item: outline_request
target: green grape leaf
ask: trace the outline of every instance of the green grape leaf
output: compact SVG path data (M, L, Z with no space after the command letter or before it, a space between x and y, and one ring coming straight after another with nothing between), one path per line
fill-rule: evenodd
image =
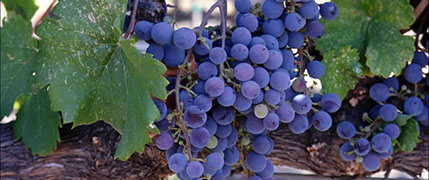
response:
M134 39L121 40L121 30L126 8L127 0L89 0L83 1L77 0L61 1L52 12L60 17L56 19L51 18L45 19L35 32L41 37L39 57L43 68L37 79L44 84L50 83L49 95L51 102L51 108L56 111L61 111L65 123L74 123L74 127L83 124L90 124L102 120L112 125L117 131L123 135L116 156L124 159L130 156L134 151L142 152L145 144L150 141L148 134L149 126L161 115L151 99L151 96L161 99L165 99L167 95L166 88L168 81L161 75L166 71L166 67L159 61L154 59L148 54L142 54L133 45Z
M321 80L322 86L322 91L325 93L334 93L338 95L342 99L346 96L348 91L354 88L358 81L357 77L361 75L361 67L358 62L359 58L359 54L357 53L357 49L353 49L349 46L345 46L338 51L331 51L323 55L323 63L326 69L325 74Z
M419 133L417 127L417 121L412 118L410 118L404 126L401 126L401 132L399 137L398 138L400 145L402 151L410 152L414 149L416 145L419 140Z
M398 125L399 126L403 126L407 124L408 119L412 118L412 116L400 113L393 122L394 123Z
M397 76L405 66L407 61L411 61L414 50L413 39L407 36L403 36L398 30L408 28L414 21L413 9L407 0L332 0L337 4L339 11L338 19L332 21L320 20L325 28L325 33L323 37L317 40L318 44L318 49L327 52L334 50L338 50L345 45L350 45L354 48L358 49L361 58L364 65L363 70L369 69L372 74L388 77L392 72ZM370 74L365 70L366 74Z
M20 15L27 21L29 21L37 10L38 8L39 7L35 4L35 0L2 0L8 12L14 11L15 13Z
M4 21L3 27L1 29L1 117L8 116L11 112L16 98L21 94L27 92L31 92L29 81L35 71L36 58L35 58L38 51L36 40L32 38L32 27L30 22L26 22L19 15L13 18L9 18L8 21Z
M60 139L58 127L61 127L60 117L58 112L54 112L50 110L50 104L48 95L47 91L47 87L35 90L37 92L22 94L22 106L18 112L16 121L14 123L14 133L15 139L22 138L22 141L27 148L30 148L33 154L46 155L52 152L56 148L56 144Z

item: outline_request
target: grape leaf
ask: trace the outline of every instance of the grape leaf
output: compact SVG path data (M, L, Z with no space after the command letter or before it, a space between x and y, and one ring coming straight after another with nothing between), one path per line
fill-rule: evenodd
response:
M318 48L327 52L334 50L338 50L345 45L350 45L358 50L362 58L362 62L366 60L363 64L369 68L373 74L388 77L392 72L398 76L405 66L407 61L411 61L414 50L413 39L408 36L403 36L398 30L408 28L414 21L413 9L407 0L357 0L353 1L347 0L332 0L337 4L339 11L339 15L337 19L332 21L320 20L325 28L325 33L323 37L318 40Z
M36 40L32 38L32 27L30 22L25 22L21 16L15 16L17 17L7 19L9 20L4 22L3 26L1 29L1 117L8 116L11 112L16 98L21 94L25 92L31 92L29 81L35 71L36 58L35 58L38 51Z
M409 120L412 116L400 113L401 114L398 114L397 118L392 122L396 124L399 126L403 126L407 124L408 118Z
M17 118L14 124L14 133L15 139L22 138L22 141L27 148L30 148L33 154L46 155L52 152L56 148L56 144L60 139L58 127L62 126L61 125L60 117L58 112L54 112L50 110L50 106L49 99L46 86L45 88L34 90L38 92L22 94L23 102L20 109L17 114Z
M49 96L51 100L51 108L56 111L61 111L65 123L74 123L74 127L83 124L89 124L102 119L113 126L118 132L122 134L122 138L115 156L126 160L134 151L142 152L145 144L151 141L148 135L149 125L161 115L151 99L151 95L160 99L165 99L167 94L166 89L168 82L162 75L167 69L160 61L154 59L148 54L142 54L133 46L134 40L121 40L121 30L126 8L127 0L88 0L82 1L74 0L60 2L52 12L61 18L54 19L45 19L35 32L41 37L39 56L43 70L38 77L42 84L50 83Z
M414 149L416 145L419 140L419 133L417 127L417 122L413 118L409 118L404 126L401 126L401 132L399 137L398 138L402 151L410 152Z
M37 10L38 8L39 7L35 4L35 0L2 0L9 14L12 10L13 11L17 14L21 15L26 21L29 21Z
M357 63L359 59L359 54L357 53L357 49L353 49L349 46L345 46L338 51L331 51L323 55L323 63L326 69L325 74L321 80L322 86L322 91L325 93L334 93L338 95L342 100L346 95L349 90L354 88L358 81L357 77L360 76L362 71L359 63Z

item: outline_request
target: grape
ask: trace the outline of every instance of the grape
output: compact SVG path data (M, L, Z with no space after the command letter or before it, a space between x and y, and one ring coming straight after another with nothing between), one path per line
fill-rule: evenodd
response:
M253 32L257 29L259 24L256 16L250 13L245 13L247 14L243 14L240 18L237 25L241 27L243 27L249 30L249 32Z
M166 150L172 147L174 142L173 143L173 139L169 133L162 133L160 134L156 137L155 142L157 147L162 150Z
M303 3L301 7L299 9L299 13L303 18L310 19L314 18L319 16L319 8L318 4L313 1L308 1L310 2Z
M207 114L205 113L206 111L199 106L194 105L189 107L185 110L184 117L184 119L188 126L192 128L197 128L203 126L207 119Z
M279 125L279 118L276 114L271 112L272 113L268 113L268 115L264 118L263 122L265 129L270 130L268 131L273 131L277 129Z
M174 143L172 147L167 150L166 151L166 156L168 160L176 153L179 146L177 143ZM186 167L186 162L185 165Z
M232 127L229 123L229 125L218 125L217 130L215 135L220 138L225 138L229 136L231 134L232 130Z
M250 44L252 38L251 34L249 30L243 27L237 27L233 32L231 36L232 42L235 44L240 43L246 45L246 46Z
M385 121L391 121L395 120L398 115L398 114L397 110L395 106L391 104L387 104L383 105L380 109L380 115L381 119L383 119Z
M252 147L255 152L259 154L265 154L269 151L270 147L270 142L267 138L266 136L257 136L253 141Z
M227 147L227 139L225 138L216 138L218 139L218 143L216 147L211 150L214 152L223 152Z
M332 119L330 115L327 112L323 111L319 111L314 115L312 119L313 125L318 131L325 131L329 129L332 125Z
M325 66L319 61L313 61L308 64L307 68L309 75L313 78L319 79L322 78L325 72Z
M273 0L267 0L263 3L262 8L262 12L264 16L268 18L273 19L280 17L282 14L284 9L282 3L277 2Z
M166 132L170 129L168 128L174 124L172 122L171 124L167 118L165 118L157 122L155 122L155 125L159 128L157 129L161 132Z
M289 74L281 71L275 71L277 72L272 73L270 79L270 84L272 88L279 91L283 91L287 89L291 86L290 79L290 78Z
M234 75L237 80L242 81L246 81L250 80L254 77L254 73L255 75L254 69L250 64L246 63L239 63L234 69Z
M196 36L195 32L188 28L184 27L181 28L177 30L176 31L173 36L173 41L176 46L183 49L189 49L195 45L196 41Z
M264 155L258 154L254 152L250 152L247 156L245 162L248 169L253 172L259 172L263 171L266 165L266 159Z
M302 94L298 94L293 98L291 104L292 102L292 107L296 113L301 114L305 114L309 112L311 110L312 106L312 102L310 98L306 95Z
M255 99L259 94L261 90L260 89L259 84L254 81L247 81L243 83L242 82L241 89L241 94L248 99ZM253 71L253 68L252 69Z
M298 75L299 69L297 65L294 65L293 69L289 71L290 77L293 78L294 78Z
M212 149L216 147L218 143L217 137L215 136L211 136L210 139L209 143L206 145L207 148Z
M268 60L269 56L269 52L267 48L263 45L261 44L257 44L253 46L250 49L249 53L249 57L252 62L256 64L261 64L265 63Z
M276 111L275 113L279 116L279 120L284 123L288 123L292 121L293 120L295 116L295 112L292 107L288 104L286 103L282 103Z
M236 164L238 162L240 154L239 150L235 147L233 147L225 149L224 154L224 159L225 165L232 166Z
M167 23L163 22L161 22L154 25L151 30L151 36L154 41L159 44L163 45L168 43L171 42L174 31L172 27Z
M284 23L282 20L278 19L271 19L264 21L262 25L262 29L264 33L269 34L277 38L281 36L285 31Z
M249 115L246 120L246 127L249 132L253 134L258 134L262 133L265 129L263 122L263 121L257 118L253 115Z
M239 27L241 18L244 14L245 13L239 13L236 15L235 22L236 20L236 25L238 25Z
M286 49L282 49L281 51L282 53L283 59L282 57L283 61L281 67L282 68L288 71L292 70L294 66L294 57L291 51Z
M422 100L417 97L409 97L404 103L403 108L405 113L412 116L418 115L423 112L424 106Z
M161 61L163 59L164 55L164 48L160 45L155 43L151 43L150 45L149 43L148 49L147 47L146 53L149 53L153 55L153 58Z
M338 15L338 10L337 5L331 2L326 2L320 6L320 15L321 15L323 19L325 19L329 21L336 19Z
M389 149L392 144L391 143L391 139L387 134L383 133L379 133L372 137L371 143L373 150L379 153L381 153L385 152Z
M328 93L324 95L321 100L321 104L323 109L324 110L330 113L333 113L339 110L341 106L341 100L338 95L337 95L333 93Z
M398 79L396 77L393 77L386 79L382 82L389 88L393 88L396 91L398 91L400 86Z
M308 25L306 27L306 31L304 33L309 36L315 39L321 38L323 36L324 32L324 25L317 21L315 21L308 23Z
M236 94L232 87L226 86L228 87L225 87L224 91L220 96L216 98L218 102L221 106L228 107L233 105L236 100Z
M283 56L282 55L279 51L275 50L269 50L269 57L265 63L263 64L264 66L265 67L270 70L274 70L278 68L282 65L283 60Z
M212 49L211 50L209 54L209 57L212 62L217 65L221 64L225 62L227 58L227 54L225 50L219 47L216 47Z
M198 106L206 112L210 110L212 107L212 102L211 98L205 95L198 95L195 99L193 104Z
M164 57L163 59L165 64L170 67L177 67L184 61L185 55L185 51L182 49L169 43L163 45L164 53Z
M277 39L273 36L268 34L263 34L265 35L259 36L266 42L266 46L268 50L277 50L279 48L279 44Z
M307 87L305 79L301 77L296 78L293 82L292 85L293 90L297 91L295 92L300 92L302 93L307 90Z
M248 12L251 8L251 1L249 0L235 0L234 4L237 11L241 12L239 13L244 13Z
M404 76L407 81L411 83L417 83L421 80L423 76L421 66L417 64L411 64L407 66L404 71Z
M171 171L172 171L176 173L183 172L181 171L185 170L187 163L187 158L181 153L174 153L168 160L168 165Z
M198 80L196 85L194 86L192 90L197 94L204 94L205 92L205 81L201 80Z
M356 140L354 146L355 153L360 156L364 156L367 155L371 148L370 144L368 140L364 138L359 138L361 139Z
M315 103L320 102L323 96L324 95L318 94L314 94L312 98L311 96L311 100Z
M218 170L211 178L211 180L225 180L225 178L222 172L222 170Z
M194 47L194 52L199 55L205 55L209 54L210 50L213 46L212 45L212 41L210 39L206 38L204 38L204 43L199 40L196 43Z
M210 79L208 78L215 77L218 73L218 71L217 66L210 62L204 62L199 65L197 70L198 76L200 79L205 80Z
M265 92L261 91L257 98L253 99L252 100L252 104L258 104L263 102L264 100L264 93Z
M257 44L262 44L260 45L266 46L266 44L265 40L260 37L253 37L249 46L250 47L252 47Z
M289 129L295 134L301 134L305 132L306 131L309 124L308 120L306 116L300 114L296 114L294 118L288 125Z
M283 50L282 48L283 48L287 45L288 41L288 36L287 32L284 32L281 36L277 38L279 46L279 48Z
M236 96L236 100L233 105L238 111L244 111L250 108L252 104L252 100L249 99L242 95L244 94L241 93L237 93Z
M428 121L429 111L428 113L428 109L425 105L422 112L423 113L421 113L413 118L418 121L424 123L422 122L426 122Z
M160 115L160 118L154 121L156 122L160 121L166 117L167 113L167 107L165 103L159 100L153 100L153 101L155 105L159 111Z
M298 48L302 47L302 46L304 42L304 37L300 34L302 33L296 32L289 32L288 35L288 46L291 48Z
M230 175L232 168L232 166L225 165L224 167L223 165L222 172L223 176L226 177Z
M269 89L266 93L265 91L264 98L265 102L269 105L272 105L273 106L279 103L280 101L280 93L278 91L271 89Z
M205 147L209 142L210 140L210 135L206 128L200 127L192 130L190 134L190 141L192 145L196 147L201 148Z
M205 124L202 127L206 128L208 131L210 135L211 136L212 136L216 133L217 129L217 124L213 119L212 117L208 116L207 115L207 120Z
M220 125L227 125L231 123L234 119L235 117L235 113L233 108L228 108L220 106L216 106L213 110L213 111L212 115L214 120Z
M271 162L270 160L266 159L266 165L264 169L260 172L257 173L258 176L265 179L270 178L273 176L274 172L274 166Z
M227 138L227 147L229 148L233 147L236 143L238 139L238 133L236 129L237 128L232 128L232 132L230 134Z
M223 93L224 89L224 83L220 78L216 77L212 77L208 79L205 84L205 92L211 97L217 97L221 95Z
M389 157L393 154L393 147L391 146L388 150L387 152L383 153L377 153L377 156L381 159L385 159Z
M414 64L418 64L419 65L423 68L424 67L428 64L428 58L424 52L415 52L412 63Z
M218 171L214 170L213 170L209 168L208 169L207 163L204 163L203 166L204 170L203 174L204 176L208 176L208 175L212 176Z
M207 167L213 170L218 170L222 168L224 164L224 160L222 156L218 153L213 153L209 154L206 158L207 160L206 164L207 162Z
M167 77L167 79L169 82L169 83L166 88L168 90L166 91L170 91L174 89L175 87L176 80L176 76L169 76L171 77Z
M235 60L239 61L243 61L247 59L249 54L249 50L248 49L245 45L241 44L235 44L231 49L231 55Z
M375 119L379 116L380 112L380 108L383 106L379 105L374 105L376 106L372 107L369 113L370 118L374 120Z
M182 179L187 179L185 180L190 179L192 178L190 177L189 176L186 172L186 168L185 170L177 174L177 177L178 175L179 179L181 178Z
M355 134L356 130L353 124L348 121L343 121L339 124L338 125L336 131L339 137L343 139L348 139L352 138Z
M265 68L261 67L257 67L255 68L254 69L254 75L252 79L254 81L262 88L267 86L268 85L270 80L270 76L268 72Z
M400 133L400 128L395 124L388 124L388 125L384 127L383 132L387 134L391 139L395 139L399 137Z
M151 23L147 21L139 21L135 26L134 30L137 37L141 39L142 40L146 40L144 41L151 39L151 31L153 27L152 23Z
M355 149L351 146L349 141L348 141L342 145L340 149L340 154L341 156L344 160L349 162L355 160L356 158L356 153L352 152L354 153L349 154L347 154Z
M300 30L305 24L305 20L303 20L300 14L296 13L291 13L287 15L285 19L285 26L288 30L292 32L296 32ZM289 38L290 40L290 35Z
M203 166L200 162L196 161L193 161L189 163L186 168L186 173L190 176L188 177L194 178L198 178L202 175L204 171L204 167Z
M251 177L247 180L264 180L260 177L255 175Z
M370 153L363 157L363 159L362 164L365 169L365 170L369 171L373 171L377 170L380 162L377 155L374 153Z

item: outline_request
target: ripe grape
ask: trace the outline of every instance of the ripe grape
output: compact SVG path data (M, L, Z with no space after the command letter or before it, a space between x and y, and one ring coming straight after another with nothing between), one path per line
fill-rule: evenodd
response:
M428 58L424 52L415 52L412 63L415 64L417 64L421 66L421 67L425 67L428 63Z
M225 178L222 172L222 170L218 170L211 178L211 180L225 180Z
M257 136L253 141L252 147L255 152L260 154L264 154L268 153L268 152L270 148L270 142L266 136Z
M301 33L297 32L289 32L288 35L288 46L291 48L298 48L302 47L302 46L304 42L304 38Z
M388 150L387 152L383 153L377 153L377 156L381 159L385 159L389 157L393 154L393 147L391 146Z
M279 125L279 118L275 113L271 112L272 113L268 113L268 115L263 119L263 123L265 128L266 129L270 131L273 131L277 129Z
M305 132L308 128L309 124L308 120L306 116L300 114L296 114L294 118L288 125L289 129L295 134L301 134Z
M232 168L232 166L226 165L224 167L223 165L222 172L223 176L226 177L230 175Z
M229 148L233 147L236 143L238 139L238 133L236 129L237 128L232 128L232 130L230 134L227 138L227 147Z
M374 153L370 153L363 157L363 159L362 164L365 169L365 170L369 171L373 171L377 170L380 162L378 156Z
M204 170L203 174L204 176L208 176L208 175L212 176L218 171L214 170L213 170L207 167L207 163L204 163L203 166Z
M299 14L303 17L307 19L311 19L319 16L319 8L318 4L313 1L308 1L310 2L303 3L301 7L299 9Z
M266 46L266 44L265 40L260 37L253 37L249 46L250 47L252 47L257 44L262 44L260 45Z
M281 66L283 61L283 57L281 53L279 51L275 50L269 50L269 57L265 63L263 64L265 68L270 69L268 70L273 70L277 69Z
M247 13L251 8L251 1L249 0L235 0L234 4L237 11L239 11L241 13Z
M218 71L217 66L210 62L204 62L199 65L197 70L198 76L199 78L203 80L207 80L212 77L215 77L218 73Z
M228 87L225 87L224 91L220 96L216 98L218 102L221 106L228 107L233 105L236 100L236 94L232 87L226 86Z
M191 178L198 178L202 175L204 171L204 167L203 166L200 162L196 161L193 161L189 163L186 168L186 172L189 176Z
M205 147L209 142L210 140L210 135L206 128L200 127L192 130L190 134L190 141L192 145L196 147L201 148Z
M269 34L277 38L281 36L285 31L284 23L282 20L278 19L271 19L264 21L264 23L262 25L262 29L264 33Z
M248 49L245 45L239 43L232 46L231 51L231 55L235 60L239 61L243 61L247 59L249 54L249 50Z
M260 91L261 91L259 86L257 82L249 80L251 81L247 81L243 83L242 82L241 91L242 91L241 94L248 99L254 99L259 96ZM253 68L252 69L253 71Z
M222 168L224 164L224 160L222 156L218 153L212 153L210 154L206 157L207 161L206 163L207 167L213 170L218 170Z
M374 120L375 119L379 116L380 112L380 108L383 106L376 104L378 105L373 106L370 110L369 115L370 118Z
M325 66L319 61L313 61L308 64L307 68L309 75L313 78L319 79L323 77L325 72Z
M390 147L392 145L391 140L391 139L387 134L383 133L379 133L374 136L373 137L371 141L372 148L377 152L380 153L386 152Z
M284 123L288 123L292 121L293 120L295 116L295 112L291 106L287 103L282 103L276 111L275 113L279 116L279 120Z
M262 133L265 129L263 122L261 119L259 119L253 115L248 115L246 121L246 127L249 132L253 134L258 134Z
M217 97L221 95L223 93L224 89L224 83L220 78L216 77L212 77L208 79L205 84L205 92L211 97Z
M408 65L404 70L404 76L407 81L411 83L418 83L422 78L423 77L422 68L419 64L413 64L415 63Z
M165 118L167 114L167 107L165 103L159 100L153 100L153 101L155 105L159 111L160 115L160 118L154 121L157 122Z
M251 34L249 30L243 27L237 27L233 32L231 36L232 42L235 44L240 43L246 45L246 46L250 44L252 38Z
M169 43L163 45L164 52L164 56L163 60L166 65L170 67L177 67L184 61L185 55L185 51L182 49Z
M388 125L384 127L383 132L387 134L391 139L395 139L399 137L400 133L400 127L399 129L398 125L394 124L388 124Z
M293 98L291 104L292 102L292 107L296 113L300 114L304 114L308 113L311 109L312 105L312 102L310 98L306 95L302 94L298 94Z
M252 62L256 64L261 64L265 63L268 60L269 56L269 52L267 48L263 45L261 44L257 44L253 46L250 49L249 53L249 57Z
M142 40L146 40L144 41L151 39L151 31L153 27L152 23L151 23L147 21L139 21L135 26L134 30L137 37L138 37Z
M172 147L174 142L173 143L173 139L170 134L165 132L160 134L156 137L155 142L157 147L162 150L166 150Z
M206 128L208 131L210 135L211 136L212 136L216 133L217 129L217 124L213 119L212 117L208 116L207 115L207 120L205 124L202 127Z
M194 105L189 107L185 110L184 117L184 119L188 126L192 128L197 128L203 126L207 119L207 116L206 111L199 106Z
M247 156L245 162L248 169L253 172L259 172L263 171L266 165L266 159L264 155L258 154L254 152L250 152Z
M281 50L283 59L282 63L281 68L286 69L284 70L289 71L293 69L294 65L294 57L291 51L286 49L283 49Z
M306 27L306 31L304 33L309 36L315 39L321 38L323 36L324 32L324 25L317 21L313 21L313 22L308 23Z
M161 61L164 57L164 48L160 45L155 43L151 43L150 45L149 43L148 49L147 47L146 53L149 53L153 55L153 58Z
M210 59L213 63L218 65L223 63L225 62L227 58L227 54L225 50L219 47L216 47L212 49L211 50L209 54L209 57Z
M172 27L167 23L163 22L161 22L154 25L151 30L151 36L154 41L159 44L163 45L171 42L174 31Z
M271 162L271 161L267 159L266 161L266 165L264 169L260 172L257 173L258 176L262 178L267 179L272 177L274 173L274 166Z
M227 125L231 123L234 120L235 116L235 112L233 108L229 108L220 106L215 106L213 110L213 111L212 115L214 120L220 125Z
M385 121L391 121L395 120L398 115L398 114L397 110L395 106L391 104L386 104L381 107L379 113L380 111L380 117Z
M356 140L354 146L354 150L356 154L360 156L364 156L368 154L371 148L370 144L368 140L364 138L359 138L361 139Z
M218 143L216 147L211 150L214 152L223 152L227 147L227 143L228 143L226 138L216 138L218 139Z
M250 80L254 77L255 71L254 73L254 69L250 64L246 63L241 63L236 66L235 66L234 70L234 74L235 78L239 80L240 81L246 81Z
M393 77L386 79L382 82L387 86L389 87L387 88L392 88L396 91L398 91L400 86L398 79L396 77Z
M245 13L247 14L243 14L238 21L238 24L236 24L240 27L243 27L249 30L249 32L253 32L257 30L258 26L259 25L258 20L256 16L250 13Z
M261 37L265 41L267 49L270 50L277 50L279 48L279 44L277 39L273 36L269 34L265 34L259 37Z
M349 141L348 141L342 145L340 149L340 154L343 159L350 162L351 161L355 160L356 158L356 153L352 152L354 153L349 154L347 154L355 149L351 146Z
M284 9L282 4L273 0L267 0L263 3L262 8L262 12L264 16L268 18L273 19L277 18L281 16L283 12L283 8Z
M231 134L232 130L232 126L230 124L228 125L218 125L217 130L215 135L220 138L226 138Z
M289 74L281 71L275 71L275 72L271 74L270 79L270 84L272 88L279 91L283 91L287 89L291 86L290 79L290 78Z
M193 104L198 106L206 112L210 110L212 107L212 102L211 98L206 95L198 95L195 99Z
M322 18L327 20L330 21L335 20L338 15L338 10L337 5L331 2L326 2L320 6L320 14L322 17Z
M296 90L294 91L302 93L305 92L307 89L307 85L305 79L301 77L296 78L293 82L292 85L293 90Z
M187 163L187 158L183 155L185 154L179 153L174 153L168 160L168 165L171 171L175 172L176 173L183 172L181 171L185 170Z
M264 93L264 100L268 105L272 105L273 106L279 103L280 101L280 92L277 91L273 89L269 89L268 91Z
M174 44L178 47L184 49L189 49L193 47L195 45L196 41L196 35L194 31L188 28L184 27L182 27L174 32L173 39Z
M236 147L233 147L225 149L224 154L224 159L225 165L231 166L236 164L238 161L240 157L240 153L238 149Z
M258 67L254 68L254 75L252 79L254 81L262 88L268 85L270 80L270 76L268 72L265 68L261 67Z
M250 108L252 104L252 100L249 99L242 95L244 94L241 93L237 93L236 96L236 100L233 105L238 111L244 111Z
M251 177L247 180L264 180L260 177L255 175Z
M305 20L303 20L300 14L296 13L291 13L287 15L285 19L285 26L288 30L292 32L296 32L300 30L305 24ZM290 40L290 35L289 38Z
M318 131L326 131L331 127L332 123L332 119L330 115L327 112L323 111L319 111L314 115L312 119L313 125Z
M348 121L343 121L339 124L338 125L336 130L339 137L343 139L348 139L352 138L355 134L356 130L353 124Z
M324 95L321 100L321 104L323 109L324 110L330 113L333 113L339 110L341 106L341 100L337 94L332 93L328 93Z
M208 38L204 38L204 43L199 40L196 43L193 50L194 50L195 53L199 55L205 55L209 54L210 50L213 46L212 45L212 41L209 39Z
M429 117L428 107L424 106L422 113L418 114L420 115L414 116L414 119L422 123L427 122L428 122L428 115Z
M410 98L406 99L403 106L404 112L408 114L413 116L418 115L423 112L424 107L423 103L420 98L416 97L408 97Z

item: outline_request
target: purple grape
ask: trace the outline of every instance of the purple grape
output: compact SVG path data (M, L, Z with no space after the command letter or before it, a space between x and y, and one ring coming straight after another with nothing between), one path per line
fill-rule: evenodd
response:
M288 30L292 32L296 32L300 30L305 24L305 20L303 20L300 14L296 13L291 13L287 15L285 19L285 26ZM290 40L290 37L289 38Z
M417 97L409 97L404 103L403 108L405 113L409 115L415 116L418 115L423 112L424 108L423 102Z
M186 168L186 172L189 176L191 178L198 178L202 175L204 171L204 167L203 166L200 162L196 161L193 161L189 163Z
M336 131L339 137L343 139L349 139L353 137L355 135L356 131L356 130L353 124L348 121L343 121L339 124L338 125Z
M423 77L422 68L419 64L411 64L407 66L404 71L404 76L407 81L411 83L418 83L422 78Z
M266 93L265 91L263 98L264 97L265 102L269 105L273 106L279 103L280 101L280 94L281 96L280 92L273 89L269 89Z
M255 71L254 73L254 69L250 64L246 63L241 63L236 66L235 65L234 71L234 75L237 80L245 82L243 81L246 81L250 80L254 77Z
M173 140L173 139L169 133L162 133L160 134L156 137L155 142L157 147L162 150L166 150L172 147L174 143Z
M289 32L288 35L288 46L291 48L298 48L302 47L302 46L304 42L304 38L301 33L297 32Z
M389 88L393 88L396 91L398 91L400 86L398 79L396 77L393 77L386 79L382 82Z
M282 68L286 70L287 71L289 71L293 69L294 65L294 57L291 51L286 49L282 49L281 51L282 53L283 59L282 57L283 61L281 67Z
M266 165L264 169L260 172L257 173L258 176L262 178L267 179L272 177L274 173L274 165L272 164L270 160L266 159Z
M153 24L147 21L139 21L135 26L134 30L137 37L138 37L142 40L146 40L144 41L151 39L151 31L153 27Z
M226 138L231 134L232 130L232 126L230 124L228 125L218 125L217 130L215 135L220 138Z
M211 97L217 97L221 95L223 93L224 89L224 83L220 78L216 77L212 77L208 79L205 84L205 92Z
M173 35L173 29L169 24L164 22L161 22L154 25L151 30L151 36L154 41L159 44L163 45L171 42Z
M293 98L291 104L292 102L292 107L297 114L304 114L308 113L311 109L312 107L312 103L311 98L304 94L298 94Z
M226 125L231 124L235 117L235 112L233 108L229 108L220 106L215 106L212 113L213 119L220 125Z
M309 124L308 120L306 116L300 114L296 114L293 120L288 125L289 129L295 134L300 134L304 133L309 125Z
M269 57L265 63L263 64L265 68L270 69L268 70L273 70L277 69L282 65L283 61L283 57L282 55L279 51L275 50L269 50Z
M206 112L210 110L212 107L212 102L211 98L206 95L198 95L195 99L193 104L198 106Z
M282 15L284 8L282 4L282 3L277 2L273 0L266 0L262 5L262 12L264 16L268 18L273 19L280 17Z
M149 53L153 55L153 58L161 61L163 59L164 55L164 48L160 45L155 43L151 43L150 45L149 43L148 49L147 47L146 53Z
M331 21L337 18L338 14L338 10L337 5L331 2L326 2L320 6L320 15L321 15L323 19L325 19L329 21Z
M290 79L290 78L289 74L281 71L275 71L275 72L271 74L270 80L270 84L272 88L279 91L283 91L287 89L291 86Z
M216 48L211 49L209 55L210 60L215 64L217 65L221 64L225 62L227 58L227 54L225 50L219 47L214 47Z
M265 129L270 130L268 131L273 131L277 129L279 125L279 118L276 114L271 112L272 113L268 113L268 115L264 118L263 122Z
M250 13L246 13L241 16L238 22L238 26L243 27L247 29L251 32L253 32L257 30L259 24L256 16Z
M205 55L209 54L210 50L213 46L212 45L212 41L210 39L206 38L204 38L204 43L199 40L196 43L194 47L194 52L199 55Z
M276 114L279 116L279 120L284 123L288 123L292 121L293 120L295 116L295 112L292 107L289 104L285 103L284 103L279 106L280 107L276 110Z
M234 165L238 162L240 154L239 150L235 147L233 147L225 149L224 154L224 159L225 165L229 166L233 166Z
M265 40L260 37L253 37L249 46L250 47L252 47L257 44L262 44L260 45L266 46L266 44Z
M412 62L413 64L417 64L421 66L422 68L426 66L428 63L428 58L425 53L426 52L415 52Z
M210 135L207 129L203 128L204 127L200 127L192 130L190 134L190 141L192 145L199 148L203 148L209 143L210 139Z
M286 32L284 32L281 36L277 38L279 46L279 48L283 50L282 48L283 48L287 45L288 41L288 33Z
M349 141L348 141L342 145L340 149L340 154L341 156L344 160L349 162L355 160L356 158L356 153L352 152L354 153L349 154L347 154L355 149L351 146Z
M365 170L369 171L373 171L377 170L380 162L378 156L374 153L370 153L363 157L363 159L362 164L365 169Z
M217 130L218 125L217 124L213 119L212 117L208 116L207 119L206 123L201 127L203 127L208 130L208 131L210 135L211 136L215 135L215 134Z
M234 44L236 45L232 46L231 51L231 55L235 60L239 61L243 61L247 59L249 54L249 50L248 49L245 45L241 44Z
M184 27L182 27L174 32L173 39L174 44L178 47L184 49L189 49L193 47L195 45L196 41L196 35L194 31L188 28Z
M250 44L252 38L251 34L249 30L243 27L237 27L233 32L231 36L232 42L235 44L240 43L246 45L246 46Z
M259 119L252 114L253 115L248 115L246 121L246 127L249 132L253 134L257 134L262 133L265 129L264 125L262 120Z
M381 107L379 113L380 111L380 117L385 121L391 121L395 120L398 115L398 112L395 106L391 104L386 104Z
M186 167L187 163L187 158L183 155L185 154L179 153L174 153L168 160L168 165L171 171L178 173L184 171Z
M265 68L261 67L257 67L255 68L254 69L254 75L252 79L254 81L262 88L266 87L269 83L270 79L270 76L268 72Z
M270 148L270 142L266 136L257 136L253 141L252 147L255 152L259 154L264 154L268 153L268 152Z
M217 66L210 62L202 62L198 67L197 72L200 79L205 80L210 79L208 78L215 77L218 73L218 71Z
M371 148L371 146L368 140L364 138L359 138L361 139L356 140L354 146L355 153L360 156L364 156L367 155Z
M245 161L246 165L246 166L250 171L255 172L259 172L263 171L266 165L266 159L264 155L258 154L254 152L250 152L247 156Z
M373 150L379 153L383 153L388 151L387 150L391 147L392 143L391 144L391 139L387 134L383 133L379 133L372 137L371 143Z
M251 8L251 1L249 0L235 0L234 4L237 11L239 11L241 13L247 13Z
M323 109L324 110L330 113L333 113L339 110L341 106L341 100L339 96L333 93L328 93L324 95L321 100L321 104Z
M247 81L243 83L242 82L241 89L241 94L248 99L255 99L259 94L261 90L260 89L259 84L254 81ZM253 71L253 68L252 69Z
M236 100L236 94L232 87L226 86L228 87L225 87L224 91L220 96L216 98L218 102L221 106L228 107L233 105Z
M319 61L313 61L309 63L307 67L307 70L310 76L313 78L319 79L323 77L325 73L325 66Z
M279 43L277 39L273 36L269 34L265 34L259 37L261 37L266 42L266 46L268 50L278 50L279 46Z
M332 119L330 115L327 112L323 111L318 111L312 118L313 126L319 131L327 131L332 125Z
M210 154L206 157L207 161L206 163L207 167L213 170L218 170L222 168L224 164L224 158L218 153L212 153Z
M284 23L282 20L278 19L268 19L270 20L265 20L262 25L262 29L264 33L272 35L277 38L281 36L285 31Z
M165 64L169 67L179 67L177 66L183 63L185 56L185 51L182 49L169 43L163 45L164 52L164 56L163 60Z
M233 105L238 111L244 111L250 108L252 104L252 100L247 98L241 93L237 93L236 96L236 100Z
M269 52L267 48L263 45L261 44L257 44L253 46L250 49L249 53L249 57L252 62L256 64L261 64L265 63L268 60L269 56Z
M388 125L384 127L383 132L387 134L391 139L395 139L399 137L400 133L400 127L399 129L398 125L394 124L388 124Z
M313 1L308 1L310 2L302 3L302 5L299 9L299 12L301 16L307 19L311 19L319 16L319 7L317 3Z

